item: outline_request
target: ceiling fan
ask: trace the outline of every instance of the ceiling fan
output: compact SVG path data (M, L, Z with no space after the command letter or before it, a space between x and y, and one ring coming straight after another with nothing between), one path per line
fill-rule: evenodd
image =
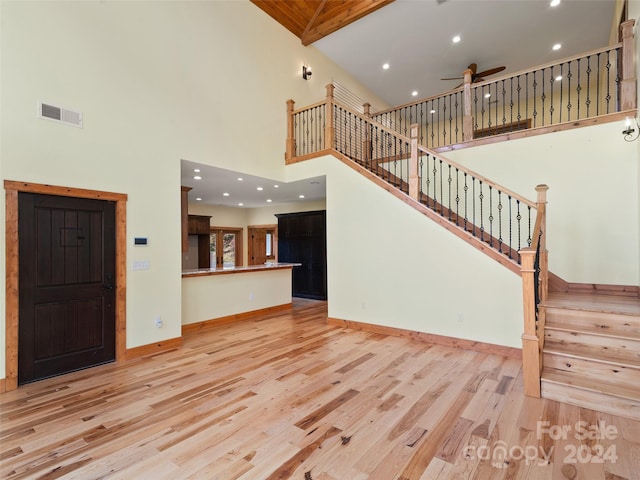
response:
M476 83L484 81L485 79L484 77L496 74L506 69L506 67L504 66L497 67L483 71L477 72L477 63L471 63L468 67L471 71L471 83ZM459 80L465 77L452 77L450 78L443 78L440 80ZM454 88L458 88L464 84L461 84Z

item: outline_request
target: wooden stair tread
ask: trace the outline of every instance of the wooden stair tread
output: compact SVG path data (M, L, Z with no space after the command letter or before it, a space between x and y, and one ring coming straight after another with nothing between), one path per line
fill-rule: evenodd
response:
M587 350L573 346L565 345L548 345L546 342L542 354L552 354L592 361L617 365L624 366L625 368L640 369L640 365L639 363L627 358L622 358L615 355L609 355L593 350Z
M539 304L544 307L557 308L608 313L615 313L623 315L640 316L640 298L610 295L578 294L551 293L545 302Z
M543 369L541 380L548 382L565 385L594 392L603 393L614 396L636 401L640 401L640 386L620 385L614 383L603 381L599 381L596 383L593 379L577 375L572 376L552 370L547 369Z
M565 324L547 320L545 324L545 329L554 330L559 330L569 332L576 332L582 334L586 334L607 337L630 339L637 341L640 341L640 333L626 331L613 327L601 327L589 325Z

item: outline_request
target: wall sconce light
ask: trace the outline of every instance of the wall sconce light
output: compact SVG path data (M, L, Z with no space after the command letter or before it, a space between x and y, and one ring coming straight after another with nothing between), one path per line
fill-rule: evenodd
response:
M302 68L302 78L305 80L309 80L312 75L312 73L311 68L305 65L303 65Z
M631 127L632 121L632 117L626 117L626 128L622 132L624 136L624 141L631 142L637 140L640 135L640 127L636 120L636 127L635 129Z

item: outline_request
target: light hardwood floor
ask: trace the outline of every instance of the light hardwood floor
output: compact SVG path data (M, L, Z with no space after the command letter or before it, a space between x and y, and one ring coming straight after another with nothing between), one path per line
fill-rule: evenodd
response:
M363 479L640 479L640 423L547 400L523 397L520 361L507 358L326 325L326 303L296 300L292 311L246 320L185 337L183 348L146 358L102 366L38 382L0 395L0 477L4 479L244 479L358 480Z

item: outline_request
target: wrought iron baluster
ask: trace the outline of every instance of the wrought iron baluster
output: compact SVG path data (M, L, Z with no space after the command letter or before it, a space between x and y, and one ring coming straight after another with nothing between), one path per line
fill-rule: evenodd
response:
M498 203L497 207L498 213L498 224L499 228L498 247L499 253L502 253L503 238L502 233L502 208L503 208L501 196L502 192L498 189Z
M599 116L600 104L601 100L600 93L600 75L601 71L600 66L600 58L601 54L599 53L596 55L597 59L597 71L596 92L596 116Z
M554 87L555 79L553 71L554 66L551 66L550 71L550 76L549 80L550 88L550 118L549 125L553 125L553 115L555 110L554 105Z
M512 199L511 195L508 195L509 211L509 258L512 259L513 244L512 225L513 225L512 218L513 205L512 204Z
M493 219L494 221L493 210L492 187L493 186L489 185L489 218L488 216L489 224L489 242L491 247L493 247Z
M580 97L581 91L582 89L580 79L581 81L580 75L581 77L581 59L577 59L577 84L576 88L577 100L576 99L577 107L577 114L576 118L578 121L581 117L580 116L580 110L581 102Z
M463 189L464 193L464 227L465 231L467 230L468 218L468 191L467 178L467 174L468 173L464 172L464 185Z
M484 197L482 188L483 184L483 183L480 179L479 183L480 189L479 199L480 207L480 237L483 242L484 240L484 230L485 232L484 226L483 205L483 199Z
M451 221L451 204L452 206L451 199L452 177L451 174L451 166L452 165L448 164L448 206L447 204L448 210L448 220Z
M537 87L536 72L538 71L534 71L533 74L533 81L532 85L533 89L533 108L532 115L534 120L533 125L535 128L537 125Z
M590 64L591 60L591 56L587 56L587 71L586 69L587 76L587 91L586 96L587 96L585 104L586 106L586 118L589 118L590 114L589 113L591 100L590 99L590 88L591 84L590 80L591 68Z
M610 56L610 51L609 49L606 53L607 56L606 71L607 86L606 87L606 113L610 113L610 102L611 98L610 87L610 71L611 67Z
M542 93L541 97L542 103L542 126L546 125L545 124L545 118L546 114L545 105L545 101L546 97L545 92L545 69L541 69L542 79Z
M527 205L528 213L528 233L527 244L530 248L531 247L532 241L532 221L531 223L532 217L532 210L531 206Z
M441 216L444 216L444 211L443 192L443 185L442 172L443 168L442 167L443 162L440 158L439 163L439 167L440 187L440 202Z
M456 166L456 195L455 199L456 203L456 214L455 212L456 220L456 225L460 225L459 207L460 205L459 184L459 170Z
M522 217L520 211L520 200L516 200L517 210L516 221L517 219L517 224L518 246L517 250L518 252L521 248L521 221Z
M475 197L476 199L475 190L475 177L472 177L472 229L473 229L472 233L475 237L476 235L476 208Z

